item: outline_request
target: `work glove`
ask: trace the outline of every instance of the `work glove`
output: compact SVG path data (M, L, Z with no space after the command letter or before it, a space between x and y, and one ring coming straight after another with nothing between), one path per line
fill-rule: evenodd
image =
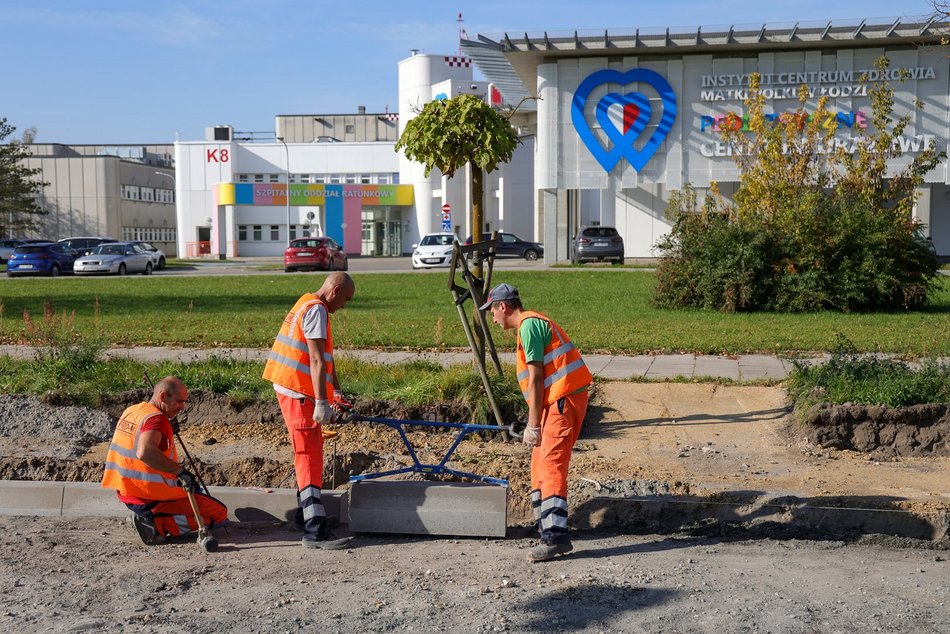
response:
M524 444L531 448L537 447L540 443L541 434L539 426L527 426L523 432L522 441Z
M332 423L333 419L333 411L326 399L316 399L314 407L313 420L318 424L324 425Z
M183 488L186 492L193 493L196 491L197 487L195 476L183 467L177 475L177 482L179 486Z

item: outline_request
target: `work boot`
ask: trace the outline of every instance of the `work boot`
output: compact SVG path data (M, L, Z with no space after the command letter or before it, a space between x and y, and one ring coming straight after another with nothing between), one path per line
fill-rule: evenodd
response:
M541 540L540 544L531 550L528 556L529 562L539 562L551 559L557 556L569 553L573 550L573 546L570 540L567 540L554 542L546 540Z
M304 548L309 548L327 550L339 550L347 548L353 537L336 538L332 533L327 533L326 537L316 537L312 535L305 534L301 542Z
M136 530L143 543L147 545L158 545L164 543L165 537L157 532L155 525L150 521L139 515L132 513L131 522Z

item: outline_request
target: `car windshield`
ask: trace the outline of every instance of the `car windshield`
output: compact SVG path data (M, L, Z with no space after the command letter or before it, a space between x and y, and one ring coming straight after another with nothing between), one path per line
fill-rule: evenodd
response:
M108 244L98 246L93 250L93 254L98 255L121 255L125 254L126 247L123 245L116 245Z
M449 246L453 245L454 235L426 235L422 240L420 244L422 246Z
M617 235L616 229L608 227L596 227L585 229L582 234L584 237L593 238L608 238Z

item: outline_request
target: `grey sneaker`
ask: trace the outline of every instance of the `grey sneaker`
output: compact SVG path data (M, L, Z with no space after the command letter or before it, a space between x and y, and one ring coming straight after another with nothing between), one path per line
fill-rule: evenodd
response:
M144 544L149 545L158 545L164 543L165 539L164 535L158 533L153 523L141 516L133 513L131 518L131 522L138 534Z
M336 538L332 535L319 539L309 538L306 534L301 541L303 547L308 548L327 550L339 550L347 548L353 537Z
M560 555L570 553L573 549L573 545L569 540L565 541L553 542L542 540L540 544L531 550L528 556L529 562L539 562L548 560Z

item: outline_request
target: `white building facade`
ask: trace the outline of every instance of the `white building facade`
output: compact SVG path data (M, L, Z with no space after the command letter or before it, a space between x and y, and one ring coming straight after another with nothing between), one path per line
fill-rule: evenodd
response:
M819 97L828 97L829 122L835 129L834 147L852 151L859 131L871 122L869 87L886 80L895 88L894 116L910 115L910 122L897 142L904 155L889 164L893 172L933 141L938 151L946 151L950 127L950 65L946 49L935 45L944 27L929 20L896 19L871 25L863 20L777 27L697 29L688 31L653 30L600 31L596 35L532 33L462 41L462 47L490 80L515 92L538 95L534 184L540 208L546 262L569 259L572 238L580 225L599 224L617 227L625 241L626 256L652 257L657 240L671 229L664 215L670 192L691 184L701 194L715 180L727 197L735 190L739 176L729 148L719 140L718 130L727 112L742 115L752 73L760 73L768 116L796 109L799 85L809 88L808 108L814 109ZM927 178L915 211L941 255L950 255L950 172L945 159ZM890 60L890 69L882 74L874 64L884 55Z
M436 171L425 177L422 166L395 152L395 139L426 102L466 93L501 102L500 94L487 83L474 81L472 61L456 56L414 54L399 64L399 112L346 115L277 115L275 142L239 142L230 126L209 127L205 140L175 143L178 206L179 252L185 257L277 256L296 236L323 235L333 238L350 255L383 256L407 255L424 234L449 229L463 241L469 234L471 201L468 169L449 180ZM485 176L485 230L506 230L529 240L535 240L538 216L533 184L534 138L527 134L510 163Z

